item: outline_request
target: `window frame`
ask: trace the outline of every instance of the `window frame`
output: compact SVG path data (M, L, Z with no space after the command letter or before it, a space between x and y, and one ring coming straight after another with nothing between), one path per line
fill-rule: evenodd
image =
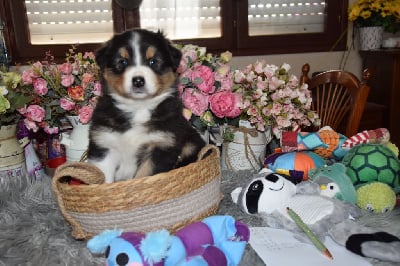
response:
M248 36L248 27L247 12L239 12L247 9L248 0L220 0L221 10L221 37L217 38L197 39L188 39L174 40L175 43L190 43L207 47L209 52L220 52L229 50L236 56L314 52L346 50L347 35L342 33L346 31L348 22L347 17L348 0L326 0L328 17L324 33L293 34L262 36ZM22 64L43 58L46 51L50 51L60 62L65 56L65 52L72 46L67 44L45 45L33 45L29 43L28 24L25 5L23 0L1 0L1 7L0 14L5 24L4 33L8 50L12 60L12 64ZM114 32L119 33L132 28L140 27L140 18L139 9L127 10L121 8L113 1L112 6L113 10ZM78 44L78 51L93 51L101 47L100 43Z

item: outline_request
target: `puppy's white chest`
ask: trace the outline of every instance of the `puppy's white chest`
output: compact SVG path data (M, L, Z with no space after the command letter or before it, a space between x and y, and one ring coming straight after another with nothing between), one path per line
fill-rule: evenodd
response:
M134 124L141 124L145 123L149 121L151 117L151 113L150 110L146 109L139 109L134 115L132 120Z

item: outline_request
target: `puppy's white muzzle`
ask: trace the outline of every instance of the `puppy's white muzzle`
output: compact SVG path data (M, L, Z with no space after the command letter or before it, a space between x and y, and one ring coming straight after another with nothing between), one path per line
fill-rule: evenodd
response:
M124 75L124 87L125 93L133 98L144 98L155 95L157 92L157 75L153 71L153 70L146 66L134 66L127 69Z

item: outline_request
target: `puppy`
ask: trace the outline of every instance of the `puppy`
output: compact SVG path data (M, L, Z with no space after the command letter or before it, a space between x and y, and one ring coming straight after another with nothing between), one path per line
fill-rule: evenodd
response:
M96 60L102 72L102 78L103 94L99 99L93 114L89 135L88 161L104 171L106 183L138 177L152 175L186 165L196 160L198 153L205 143L197 132L183 116L183 107L176 88L177 82L176 70L179 65L182 55L161 32L153 32L141 29L135 29L112 37L107 43L96 52Z

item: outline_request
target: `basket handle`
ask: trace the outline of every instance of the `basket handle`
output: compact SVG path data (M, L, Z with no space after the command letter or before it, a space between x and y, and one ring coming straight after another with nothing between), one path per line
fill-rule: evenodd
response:
M198 154L198 158L197 161L199 161L203 159L212 152L215 152L219 155L220 151L219 150L215 145L211 144L208 144L202 148ZM211 152L209 152L210 150Z
M76 179L81 181L86 184L100 184L104 183L105 178L103 172L96 166L86 162L67 162L57 167L53 179L53 183L58 183L61 178L70 176ZM208 144L201 149L198 155L197 161L204 159L209 153L209 151L214 152L220 153L219 149L214 145Z
M59 182L61 178L70 176L76 179L81 181L86 184L100 184L104 183L104 178L105 180L104 174L99 168L89 163L83 162L67 162L57 167L53 178L53 182Z
M85 239L89 236L82 227L68 212L65 207L65 204L59 188L61 184L60 180L61 178L70 176L75 178L87 184L99 184L104 183L104 175L102 171L95 166L85 162L68 162L59 166L56 170L54 176L52 180L52 189L54 193L59 206L61 212L65 219L71 224L72 228L72 236L77 239Z

